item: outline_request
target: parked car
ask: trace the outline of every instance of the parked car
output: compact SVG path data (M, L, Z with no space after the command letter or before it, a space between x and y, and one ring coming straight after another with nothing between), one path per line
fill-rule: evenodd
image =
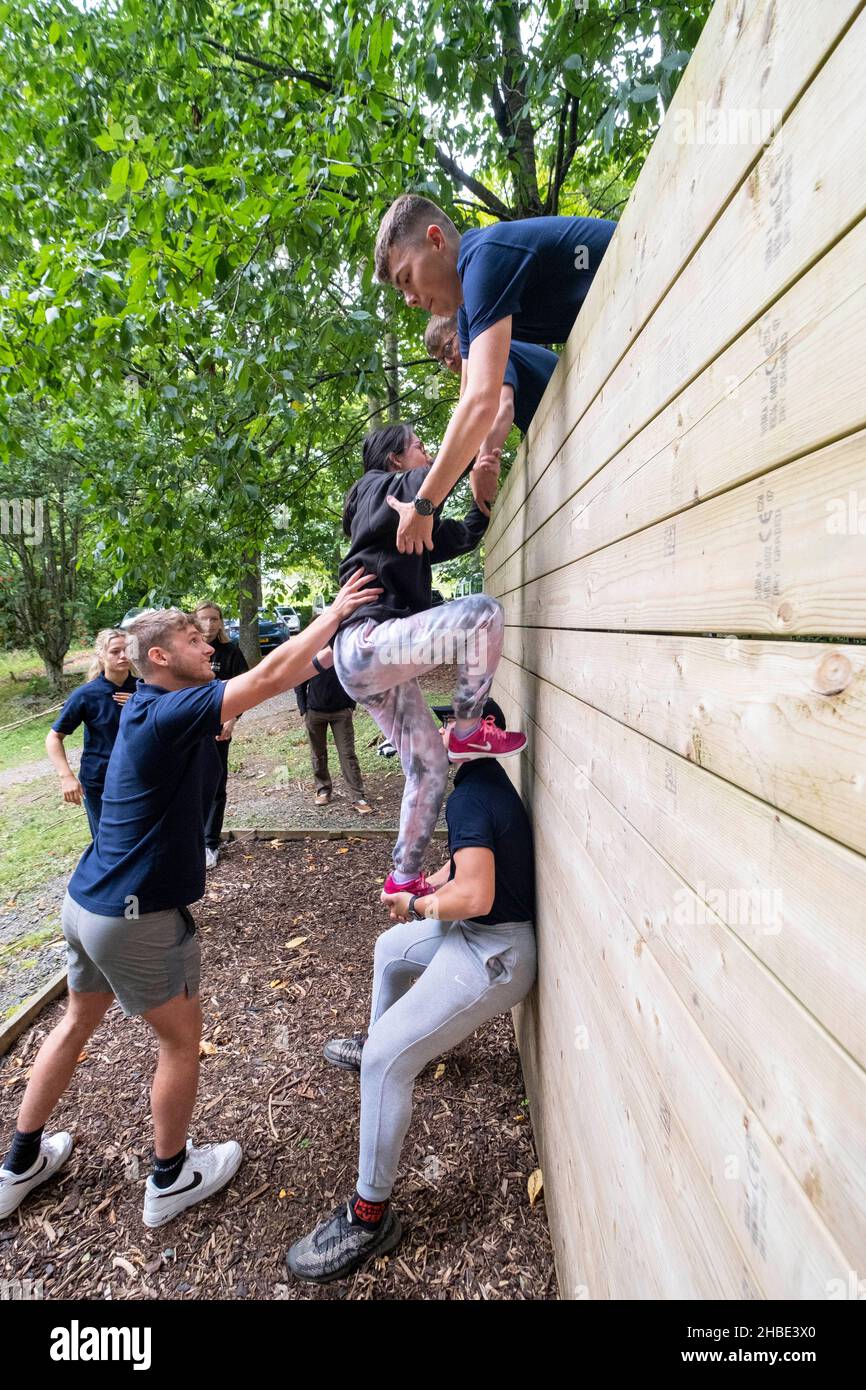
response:
M300 632L301 628L301 623L299 615L293 606L289 605L277 605L275 608L275 615L284 622L289 635L294 635Z
M274 614L260 608L258 615L258 624L260 649L263 655L267 654L286 641L289 635L284 621ZM239 618L229 618L226 623L226 631L230 641L237 646L239 642Z
M158 605L149 607L133 607L125 613L118 626L123 630L127 629L134 619L145 613L158 611L166 605Z
M331 605L334 600L333 596L326 597L324 594L318 594L315 599L313 605L313 616L315 617L320 615L326 607Z

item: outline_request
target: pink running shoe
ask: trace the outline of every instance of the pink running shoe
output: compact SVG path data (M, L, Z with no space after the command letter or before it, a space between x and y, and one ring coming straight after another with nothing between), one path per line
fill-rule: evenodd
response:
M449 761L459 762L484 758L503 758L519 754L526 745L526 735L522 733L502 731L496 724L492 715L482 720L480 728L465 740L458 738L452 726L448 748Z
M409 882L399 883L395 881L393 873L389 873L382 891L388 895L404 892L418 896L427 896L434 891L423 873Z

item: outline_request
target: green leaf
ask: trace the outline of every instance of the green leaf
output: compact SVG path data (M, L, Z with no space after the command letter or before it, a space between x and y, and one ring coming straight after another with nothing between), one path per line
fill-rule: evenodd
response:
M60 25L56 20L50 25L48 37L50 45L56 45L61 36L62 31Z
M122 192L125 189L128 177L130 161L128 155L123 155L113 164L111 172L111 181L112 185L119 185Z
M665 72L670 72L685 67L689 61L691 54L682 50L678 50L667 54L661 61L660 66Z
M631 90L629 94L630 100L636 103L644 103L656 99L658 95L658 87L654 84L636 84Z
M116 142L110 134L106 133L102 133L95 138L96 145L104 151L108 152L116 148Z
M130 191L137 192L142 188L148 179L148 171L146 165L141 161L136 161L133 167L132 174L129 183Z

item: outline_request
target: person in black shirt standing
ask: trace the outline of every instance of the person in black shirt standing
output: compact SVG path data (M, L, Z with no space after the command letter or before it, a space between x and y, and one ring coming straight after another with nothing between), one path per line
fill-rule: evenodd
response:
M196 621L207 643L214 648L210 666L216 679L227 680L247 671L249 666L238 646L230 641L226 632L221 608L214 603L205 601L199 604L194 611ZM229 746L236 722L235 718L225 722L216 738L215 745L221 761L221 774L205 829L206 867L211 869L218 863L220 840L226 806Z
M336 1066L361 1071L360 1160L353 1196L288 1251L289 1273L320 1284L346 1276L362 1263L392 1250L402 1237L401 1223L390 1203L402 1145L410 1123L414 1080L426 1064L459 1044L486 1021L512 1008L531 990L536 974L534 859L531 823L520 798L498 761L487 759L467 762L458 770L446 810L449 838L449 861L431 878L427 894L381 893L395 925L376 940L369 1034L330 1040L323 1055ZM496 702L488 701L484 711L502 729L506 723Z
M122 707L137 687L126 651L127 634L120 628L105 628L96 635L94 655L87 682L70 693L46 738L46 751L60 777L64 800L71 804L80 805L83 798L91 834L95 841L99 824L105 775L118 730ZM68 764L63 739L84 723L84 744L77 777Z
M330 804L333 787L328 764L327 735L330 726L337 750L342 774L350 792L353 808L361 815L371 814L373 809L366 800L354 742L353 715L356 703L345 692L334 669L330 667L294 689L299 711L304 719L310 744L316 791L316 805Z

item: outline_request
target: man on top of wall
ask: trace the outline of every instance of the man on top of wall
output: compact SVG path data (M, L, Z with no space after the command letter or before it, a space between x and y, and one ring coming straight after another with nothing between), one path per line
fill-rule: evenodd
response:
M449 493L483 443L497 415L512 340L546 344L566 341L617 225L609 220L585 217L543 217L496 224L459 234L452 220L434 202L416 195L404 193L391 205L380 224L375 247L375 271L380 282L392 284L410 305L439 316L457 313L463 369L463 390L433 467L414 502L400 504L397 550L416 554L432 547L432 513ZM492 502L495 490L483 500ZM496 479L489 473L491 489Z

